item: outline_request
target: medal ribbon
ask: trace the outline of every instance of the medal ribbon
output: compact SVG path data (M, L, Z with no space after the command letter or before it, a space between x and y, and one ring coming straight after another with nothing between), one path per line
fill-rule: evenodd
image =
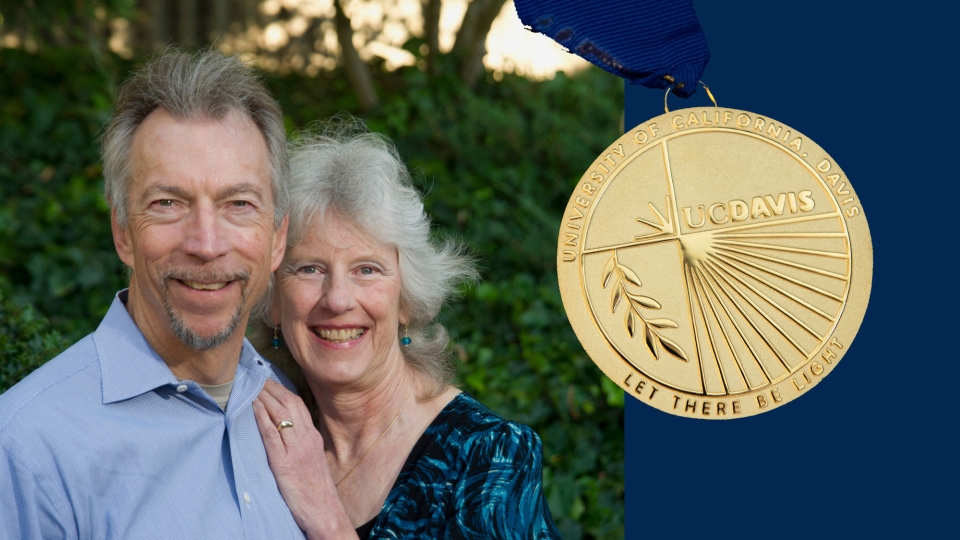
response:
M674 94L685 98L696 92L700 77L709 59L709 51L691 0L625 0L617 1L585 0L514 0L515 6L520 19L527 28L550 37L565 48L609 72L629 80L633 84L662 89L671 87Z

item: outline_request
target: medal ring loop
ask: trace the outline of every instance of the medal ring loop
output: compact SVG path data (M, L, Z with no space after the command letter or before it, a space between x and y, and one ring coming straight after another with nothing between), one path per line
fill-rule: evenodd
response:
M701 81L698 81L700 85L704 88L709 98L715 107L718 107L717 101L709 88L706 84ZM665 113L669 113L670 111L668 107L668 97L674 87L670 86L666 91L664 98L664 107Z

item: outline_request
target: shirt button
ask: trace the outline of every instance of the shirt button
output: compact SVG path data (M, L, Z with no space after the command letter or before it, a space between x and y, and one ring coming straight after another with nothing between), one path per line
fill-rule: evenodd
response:
M249 504L251 502L251 498L249 494L250 493L244 492L243 495L244 501Z
M186 384L181 384L176 388L177 392L182 393L186 391L187 391L188 387Z

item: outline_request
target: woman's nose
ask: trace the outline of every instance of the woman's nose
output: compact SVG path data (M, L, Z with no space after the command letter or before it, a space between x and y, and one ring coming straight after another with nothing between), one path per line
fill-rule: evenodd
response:
M342 313L347 311L352 308L354 300L353 296L353 292L348 279L345 277L337 275L336 272L332 272L325 278L324 289L321 299L321 306L334 313Z

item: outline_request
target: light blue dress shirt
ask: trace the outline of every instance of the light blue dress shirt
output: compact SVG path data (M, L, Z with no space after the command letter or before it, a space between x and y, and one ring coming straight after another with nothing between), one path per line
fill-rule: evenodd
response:
M119 292L99 328L0 396L0 539L171 539L274 539L303 538L274 481L250 405L268 377L276 378L272 367L245 340L226 412L194 381L179 382L159 356L152 350L124 307L126 291Z

